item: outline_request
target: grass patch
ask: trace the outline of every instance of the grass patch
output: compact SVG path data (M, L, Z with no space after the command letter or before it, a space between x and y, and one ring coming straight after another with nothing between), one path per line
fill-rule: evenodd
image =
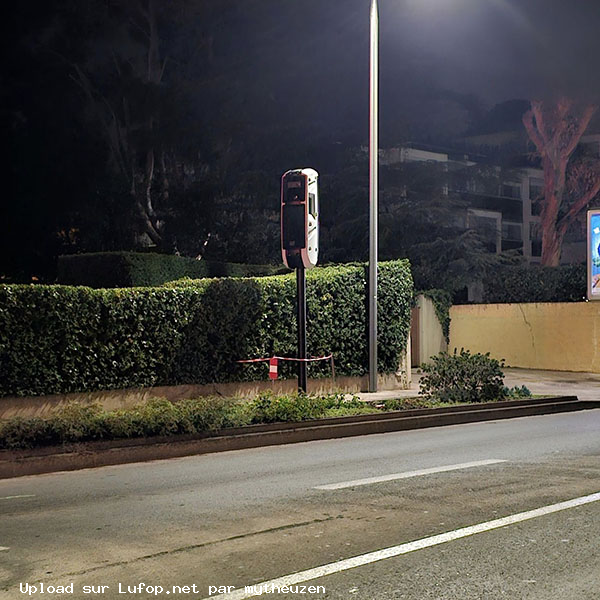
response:
M251 400L215 397L205 397L185 400L174 403L162 398L151 399L130 409L106 411L98 404L86 405L75 402L59 409L48 418L34 417L30 418L16 417L0 422L0 449L21 449L100 440L111 440L187 434L210 434L227 428L258 424L301 421L336 416L349 416L380 411L355 397L347 398L345 394L313 395L280 395L268 392L260 394Z
M357 396L349 397L344 393L318 395L293 394L293 395L264 392L251 399L236 398L206 397L185 400L174 403L162 398L155 398L129 409L106 411L98 404L85 405L75 402L57 410L47 418L34 417L30 418L16 417L0 422L0 449L13 450L100 440L112 440L188 434L211 434L228 428L259 424L302 421L334 417L352 416L392 411L439 407L449 405L438 400L419 397L388 399L377 405L361 401Z

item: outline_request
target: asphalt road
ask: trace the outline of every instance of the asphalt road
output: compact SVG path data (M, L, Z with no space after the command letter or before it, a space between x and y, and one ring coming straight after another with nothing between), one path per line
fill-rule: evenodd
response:
M232 598L246 597L243 586L290 582L279 578L303 571L292 585L313 593L293 594L268 593L267 597L353 599L598 599L600 591L600 409L581 412L438 428L265 448L0 481L0 598L195 598L215 597L229 585ZM580 498L578 506L556 504ZM356 483L377 476L385 481ZM73 593L50 593L62 586Z

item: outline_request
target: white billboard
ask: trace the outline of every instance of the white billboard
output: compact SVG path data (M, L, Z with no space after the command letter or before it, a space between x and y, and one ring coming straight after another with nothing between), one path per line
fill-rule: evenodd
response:
M600 208L593 210L589 210L587 214L587 271L588 275L587 280L587 296L589 300L600 300Z

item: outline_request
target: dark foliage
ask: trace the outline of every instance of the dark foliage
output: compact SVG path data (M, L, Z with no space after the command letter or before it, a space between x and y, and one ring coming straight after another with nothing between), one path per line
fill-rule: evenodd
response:
M16 417L0 422L0 449L19 449L100 440L106 440L187 434L206 435L226 428L254 424L301 421L326 417L377 412L376 409L354 397L347 399L344 394L308 395L301 394L281 395L265 392L250 401L216 397L204 397L184 400L174 403L162 398L155 398L129 409L106 411L97 404L86 405L74 402L58 410L47 418L26 418Z
M558 267L547 267L520 265L506 265L493 270L484 278L484 293L483 300L487 303L563 302L574 302L584 300L586 296L587 276L586 267L583 263L578 265L566 265Z
M264 365L248 366L235 363L240 359L273 356L296 356L295 281L291 274L253 279L211 279L182 282L169 287L99 290L82 287L2 285L0 291L0 395L36 395L145 386L266 379ZM314 357L333 352L337 372L341 375L363 375L367 372L366 321L366 268L362 266L340 266L310 270L307 275L308 326L308 350ZM380 264L379 371L395 372L409 336L412 280L405 260ZM308 373L313 376L330 373L327 366L311 366ZM292 366L281 370L291 376Z
M420 383L420 394L426 398L443 402L466 403L473 403L499 400L505 397L507 390L503 384L503 374L504 360L499 361L490 357L489 353L483 354L478 353L472 354L467 350L461 349L460 354L455 351L452 355L443 352L436 356L431 357L431 362L422 366L424 374Z
M283 266L224 263L207 260L197 260L180 256L151 253L117 252L59 256L57 283L65 285L81 285L96 288L133 287L150 287L157 286L186 277L193 279L212 277L249 277L279 274L289 271Z

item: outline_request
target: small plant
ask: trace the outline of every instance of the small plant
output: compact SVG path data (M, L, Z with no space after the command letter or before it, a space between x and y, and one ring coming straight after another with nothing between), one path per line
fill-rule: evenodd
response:
M512 388L505 387L505 396L513 399L528 398L532 396L531 391L524 385L520 386L522 387L515 386Z
M425 375L421 378L419 394L430 400L449 403L474 403L499 400L506 397L506 389L503 383L503 374L504 360L500 361L489 357L489 353L483 354L478 353L472 354L467 350L461 349L460 353L455 352L451 355L444 352L431 358L432 362L421 367Z
M52 432L60 442L77 442L83 440L98 439L104 437L104 429L102 421L103 411L99 403L95 403L87 405L77 402L71 402L57 411L50 421Z
M390 411L410 410L427 408L431 408L435 406L436 402L424 398L409 397L405 398L400 398L384 399L382 406L383 410Z
M251 403L251 409L253 413L252 423L259 423L288 422L315 419L323 416L326 407L322 401L317 397L304 394L291 395L281 394L274 394L270 392L265 392L258 395L255 400Z
M23 448L31 448L43 445L51 445L56 443L51 431L48 425L48 421L38 417L27 418L19 417L14 417L6 421L0 422L0 448L10 449Z

